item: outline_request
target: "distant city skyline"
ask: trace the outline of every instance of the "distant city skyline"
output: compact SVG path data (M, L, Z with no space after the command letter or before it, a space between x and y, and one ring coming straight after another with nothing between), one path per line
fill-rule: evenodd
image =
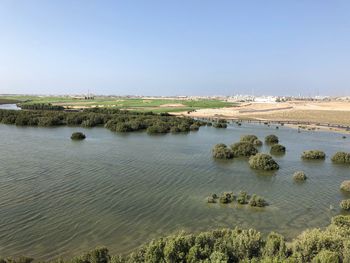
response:
M322 0L298 1L224 1L193 0L187 1L87 1L3 0L0 4L0 94L86 94L88 90L91 94L161 96L202 96L246 94L286 96L350 96L350 86L350 2L341 0L330 1Z

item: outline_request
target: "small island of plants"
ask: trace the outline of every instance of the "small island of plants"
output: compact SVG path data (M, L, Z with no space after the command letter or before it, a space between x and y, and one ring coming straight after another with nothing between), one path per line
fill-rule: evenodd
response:
M346 211L350 210L350 199L345 199L347 200L342 200L340 203L340 207L344 210L348 210Z
M304 151L301 157L302 159L307 160L324 160L326 158L326 154L322 151L318 150L307 150L309 151Z
M293 179L296 181L305 181L307 178L306 174L304 174L306 173L302 171L298 171L293 174Z
M273 154L284 154L286 151L286 147L280 144L275 144L271 146L270 153Z
M234 156L231 148L227 147L225 144L221 143L220 144L216 144L212 150L212 154L214 158L219 159L232 159Z
M269 135L265 137L265 142L268 144L275 144L279 143L279 138L275 135L271 134L273 135Z
M350 180L346 180L342 182L340 188L342 190L346 192L350 192Z
M248 195L246 191L240 191L236 197L233 192L224 192L219 196L215 194L208 196L207 201L209 203L217 203L217 201L222 204L227 204L232 203L236 201L238 203L236 204L244 205L248 204L253 207L264 207L268 205L264 198L260 196L255 194L251 195Z
M262 153L258 153L255 155L250 157L249 162L250 167L254 169L261 170L269 171L273 170L277 170L279 169L279 165L276 162L270 155Z
M344 164L350 164L350 153L344 152L338 152L334 155L333 155L331 159L333 163Z
M258 151L252 143L244 141L240 141L232 145L231 146L233 153L234 157L249 157L258 153Z
M75 132L71 135L71 139L74 140L83 140L87 137L86 136L84 133L80 132Z

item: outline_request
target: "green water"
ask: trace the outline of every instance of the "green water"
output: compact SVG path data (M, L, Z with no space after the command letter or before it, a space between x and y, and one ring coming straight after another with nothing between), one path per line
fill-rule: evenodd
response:
M265 233L274 230L292 238L306 228L326 226L332 216L341 213L337 203L346 196L338 190L342 181L350 178L350 167L332 164L329 156L340 150L350 151L350 139L342 139L340 134L323 132L301 132L283 126L278 130L262 125L244 124L240 127L231 125L227 130L203 127L199 131L188 134L152 136L142 133L117 134L103 128L84 129L63 127L57 128L22 128L14 126L0 125L0 255L25 255L40 259L47 259L78 254L99 245L105 245L114 253L125 253L154 238L171 234L181 230L198 231L226 227L253 227ZM216 161L211 158L211 149L214 144L222 142L228 144L238 141L241 134L257 134L261 139L272 133L278 135L282 144L287 147L286 155L275 158L282 168L275 173L259 173L250 169L246 160ZM230 190L235 191L243 190L262 195L271 204L262 210L232 205L206 204L206 195ZM329 157L323 162L304 162L300 160L301 151L308 149L320 149L325 151ZM302 170L308 174L308 180L302 184L295 184L292 179L293 171ZM75 142L68 139L73 131L82 131L88 136L85 141ZM269 148L263 145L259 151L268 152Z

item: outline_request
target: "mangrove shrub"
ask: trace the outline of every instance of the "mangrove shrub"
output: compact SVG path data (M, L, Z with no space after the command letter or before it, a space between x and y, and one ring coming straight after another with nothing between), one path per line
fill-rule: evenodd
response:
M304 151L301 157L302 159L309 160L324 160L326 156L324 152L319 150L307 150L309 151Z
M293 179L296 181L305 181L307 178L306 174L302 171L298 171L293 174Z
M332 162L342 164L350 164L350 153L344 152L337 152L336 154L332 156L332 159L331 157Z
M232 145L231 146L231 147L234 157L248 157L257 154L258 151L252 143L248 142L238 142Z
M74 140L84 140L86 138L85 134L84 134L81 132L74 132L73 134L72 132L71 139Z
M280 144L275 144L271 146L270 153L273 154L282 154L286 152L286 147Z
M350 192L350 180L346 180L342 182L340 188L342 190L348 192Z
M250 157L249 162L250 167L254 169L263 170L267 170L265 171L271 170L275 170L279 169L279 166L271 156L267 154L262 153L258 153L255 155Z
M232 159L234 156L232 150L224 144L216 144L212 150L212 155L214 158L221 159Z
M350 210L350 199L345 199L347 200L342 200L340 203L340 207L344 210Z
M279 141L278 137L275 135L269 135L265 137L265 142L269 144L277 144Z

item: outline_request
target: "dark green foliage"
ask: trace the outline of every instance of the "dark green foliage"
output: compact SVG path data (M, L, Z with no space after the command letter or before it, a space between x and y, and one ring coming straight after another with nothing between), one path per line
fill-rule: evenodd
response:
M332 157L331 161L335 163L346 164L350 164L350 153L344 152L338 152Z
M231 149L224 144L216 144L212 150L212 156L217 159L232 159L233 157L233 153Z
M254 194L251 198L249 202L249 205L255 207L263 207L267 205L267 203L263 198L259 196Z
M71 139L74 140L84 140L86 138L85 134L84 134L80 132L75 132L71 135Z
M342 200L340 203L340 207L344 210L350 210L350 199L345 199L347 200Z
M111 256L106 248L98 248L80 256L65 260L57 260L56 263L156 263L173 263L177 262L192 263L202 262L203 263L232 262L236 263L240 262L287 263L318 263L349 262L350 256L350 216L341 216L333 217L331 225L323 230L319 229L306 230L295 239L288 244L282 235L272 232L264 239L261 233L253 229L246 230L238 228L217 230L195 234L187 234L183 232L175 235L152 241L137 249L133 252L127 255L123 255ZM12 258L0 259L0 263L31 263L33 259L25 258Z
M249 162L250 167L254 169L263 170L267 170L265 171L271 170L275 170L279 169L279 166L273 159L270 155L261 153L259 153L255 155L250 157Z
M278 137L275 135L269 135L265 137L265 142L268 144L277 144L279 141Z
M340 188L342 190L346 192L350 192L350 180L346 180L342 182Z
M243 141L244 142L239 142L232 145L231 146L234 157L248 157L254 155L258 153L258 151L254 146L252 143Z
M240 141L243 142L248 142L252 144L254 143L254 141L258 140L258 137L255 135L243 135L242 137L241 135Z
M307 150L309 151L304 151L301 158L307 160L324 160L326 156L324 152L319 150Z
M237 201L238 203L243 205L248 203L249 197L249 195L245 192L244 191L240 191L237 197Z
M253 142L253 145L256 146L262 146L263 144L263 142L261 140L257 139L256 138Z
M227 203L231 203L234 199L235 197L233 193L231 192L224 192L219 198L220 203L227 204Z
M302 171L298 171L293 174L293 179L296 181L305 181L307 178L306 174Z
M42 103L37 103L39 104L22 104L20 105L21 109L26 110L45 110L60 111L64 110L64 107L50 104L51 103L46 104Z
M273 154L282 154L286 152L286 150L285 146L279 144L275 144L271 146L270 153Z
M213 124L213 127L218 128L227 128L227 124L226 123L222 123L216 122Z
M61 111L39 110L22 111L6 110L0 110L0 123L9 124L14 124L22 126L35 126L50 127L62 125L67 125L87 127L103 126L113 131L122 132L127 132L147 130L149 134L175 132L187 132L191 130L198 130L200 126L207 124L201 121L192 119L190 118L178 117L167 114L158 115L151 112L138 112L124 111L116 109L102 108L85 109L83 112L69 112Z

